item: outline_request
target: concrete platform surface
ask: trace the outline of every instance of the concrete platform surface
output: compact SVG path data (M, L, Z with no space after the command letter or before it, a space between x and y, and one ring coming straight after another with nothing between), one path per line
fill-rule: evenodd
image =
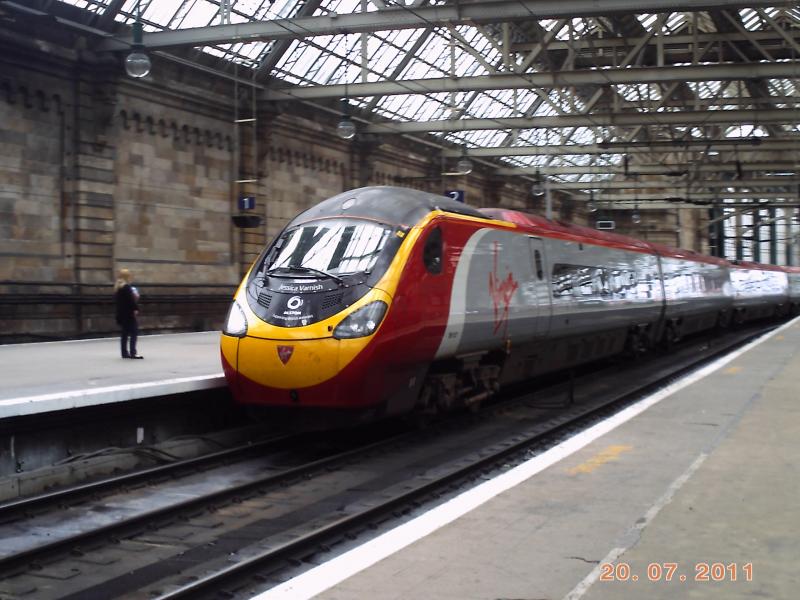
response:
M438 600L700 598L795 598L800 581L795 562L800 554L800 414L797 375L800 371L800 321L796 320L716 370L671 395L576 452L421 539L359 572L316 596L328 600L434 599ZM274 590L258 597L293 597Z
M139 338L138 349L144 360L121 359L118 338L113 338L7 345L0 346L0 418L32 414L224 386L219 355L219 331L145 336Z

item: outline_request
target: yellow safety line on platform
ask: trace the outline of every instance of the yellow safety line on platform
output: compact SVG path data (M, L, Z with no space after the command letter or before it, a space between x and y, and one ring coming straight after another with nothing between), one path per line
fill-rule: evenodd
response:
M605 464L617 460L622 453L632 450L634 446L626 445L612 445L603 450L585 462L577 466L572 468L568 471L570 475L575 475L581 473L590 473Z

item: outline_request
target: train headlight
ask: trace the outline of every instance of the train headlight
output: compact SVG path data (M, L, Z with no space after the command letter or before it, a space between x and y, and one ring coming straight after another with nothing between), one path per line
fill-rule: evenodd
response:
M388 305L382 301L375 301L360 308L349 315L335 327L332 334L335 339L348 339L368 336L374 333L385 315Z
M234 301L231 306L228 313L223 330L223 333L230 336L243 337L247 331L247 320L244 311L238 302L239 301Z

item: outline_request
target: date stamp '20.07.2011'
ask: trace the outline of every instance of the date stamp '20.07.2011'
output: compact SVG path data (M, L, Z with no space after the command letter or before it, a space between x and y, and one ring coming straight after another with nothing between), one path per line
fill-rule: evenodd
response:
M729 563L716 562L712 563L700 562L688 564L683 564L676 562L650 562L642 573L638 573L626 561L616 563L604 563L600 565L601 572L599 577L599 581L635 582L639 581L662 582L684 582L688 581L703 582L732 582L741 581L748 582L753 581L753 566L751 562L741 564L733 562Z

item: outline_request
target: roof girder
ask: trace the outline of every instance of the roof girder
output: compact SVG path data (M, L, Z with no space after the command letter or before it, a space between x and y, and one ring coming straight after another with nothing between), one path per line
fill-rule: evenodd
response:
M596 86L653 83L665 83L683 81L726 81L757 78L794 78L800 70L800 60L795 62L722 64L651 67L639 67L514 74L502 74L467 77L447 77L407 80L328 85L300 86L268 90L261 97L265 100L339 98L347 94L351 97L499 90L505 89L560 88L575 86Z
M576 114L522 118L518 117L504 118L480 118L416 122L399 122L373 123L366 126L365 133L384 133L455 132L473 130L555 128L570 127L605 127L647 125L692 125L733 124L796 123L800 118L800 109L749 110L671 111L648 113L639 112L631 113Z
M736 163L712 163L700 164L686 162L666 165L658 164L629 164L627 169L621 165L609 165L603 164L587 166L577 166L539 167L535 166L523 167L501 168L497 170L497 174L502 176L539 174L545 176L570 174L575 175L595 174L604 175L624 175L633 177L643 175L668 175L693 173L730 173L734 174L738 172L786 171L795 172L795 161L755 162L740 161Z
M717 140L699 140L667 142L649 142L616 143L612 145L594 144L541 145L529 146L471 148L468 153L472 157L572 155L586 155L653 153L703 152L713 148L731 151L735 148L743 152L783 152L788 151L800 152L800 138L796 140L789 139L773 140L772 138L758 139L760 143L755 144L749 139L728 138ZM444 157L460 157L463 150L443 150Z
M319 36L453 25L467 25L515 20L562 18L618 14L629 14L633 8L628 0L532 0L495 0L430 6L423 6L409 10L404 7L339 15L335 13L318 16L282 19L147 33L145 42L150 49L174 46L194 46L285 39L300 39ZM635 11L639 13L649 13L680 10L693 11L720 8L769 7L775 4L775 0L637 0ZM127 50L134 43L131 35L116 37L108 37L96 47L100 50Z

